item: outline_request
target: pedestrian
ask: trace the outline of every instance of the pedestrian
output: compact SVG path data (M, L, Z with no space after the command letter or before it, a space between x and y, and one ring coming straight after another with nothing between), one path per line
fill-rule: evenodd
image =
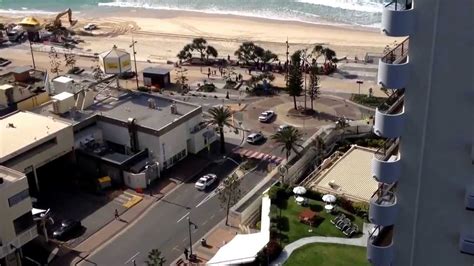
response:
M189 258L189 252L187 248L184 248L184 254L187 261Z
M115 214L114 212L115 218L116 219L120 218L119 217L119 214L117 209L115 209Z
M230 63L230 56L229 54L227 58L228 60Z
M210 78L210 72L207 73L208 79Z
M208 74L212 73L211 72L211 70L209 66L208 68Z

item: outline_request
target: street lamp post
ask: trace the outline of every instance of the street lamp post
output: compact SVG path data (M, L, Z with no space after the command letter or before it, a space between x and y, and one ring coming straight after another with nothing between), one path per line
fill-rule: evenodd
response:
M239 167L241 165L239 163L230 157L224 156L222 157L226 160L229 160L235 164Z
M191 221L189 215L187 218L188 223L188 227L189 237L190 257L189 255L190 261L193 257L192 240L191 226L192 228L193 226L195 230L196 229L198 228L197 225L192 222Z
M138 73L137 69L136 56L135 45L137 42L138 41L134 41L133 35L132 37L132 44L128 47L132 48L134 61L135 74L136 82L137 91L139 87Z
M360 88L361 90L361 84L363 84L363 81L361 80L357 80L356 82L359 86L359 96L361 93Z

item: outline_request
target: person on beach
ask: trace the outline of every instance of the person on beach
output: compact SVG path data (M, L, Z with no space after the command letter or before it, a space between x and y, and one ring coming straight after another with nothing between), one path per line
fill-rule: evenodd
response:
M115 219L118 219L119 218L119 214L117 209L115 209L115 214L114 212Z

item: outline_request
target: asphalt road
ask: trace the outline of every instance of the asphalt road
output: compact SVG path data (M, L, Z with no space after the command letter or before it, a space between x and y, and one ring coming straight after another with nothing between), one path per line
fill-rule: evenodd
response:
M189 248L188 227L186 215L189 211L190 220L199 227L192 230L193 243L197 241L225 217L225 210L221 208L216 193L212 190L208 192L201 192L194 189L194 181L185 183L172 193L166 196L159 202L143 217L107 245L90 256L78 265L128 265L133 265L132 257L138 265L144 265L149 251L155 248L159 249L165 257L169 264L181 255L185 247ZM242 196L251 189L266 175L265 166L261 165L258 169L246 175L243 179L241 184ZM220 179L234 169L236 165L228 160L221 165L212 166L201 173L216 173Z

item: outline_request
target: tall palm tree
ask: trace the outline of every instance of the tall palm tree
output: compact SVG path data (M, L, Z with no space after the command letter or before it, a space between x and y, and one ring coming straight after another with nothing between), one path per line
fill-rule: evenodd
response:
M293 151L298 154L298 149L296 148L301 148L303 147L299 144L302 142L302 133L297 129L293 127L287 127L282 130L278 132L271 136L271 137L281 148L282 152L284 151L286 155L286 159L287 161L290 156L292 151Z
M223 155L226 151L225 148L224 127L225 126L232 127L231 122L232 113L231 112L229 108L225 106L218 106L212 108L208 111L211 116L211 118L208 122L209 124L217 126L218 129L220 134L220 150Z

